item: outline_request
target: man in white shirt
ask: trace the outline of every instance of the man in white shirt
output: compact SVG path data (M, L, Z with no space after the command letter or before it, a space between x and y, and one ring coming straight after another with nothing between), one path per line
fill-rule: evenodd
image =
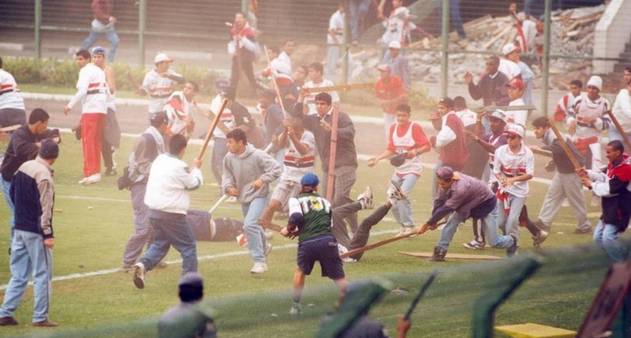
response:
M159 155L154 161L151 167L147 184L144 201L149 210L149 221L154 230L155 237L148 250L134 266L133 282L137 288L143 289L145 285L145 272L153 269L168 252L172 245L182 256L182 274L197 272L197 263L196 240L192 229L185 216L190 205L189 191L199 188L203 183L201 168L202 162L198 159L193 160L193 166L191 170L182 159L186 150L187 140L183 135L174 135L169 141L169 148L168 153Z
M104 71L100 68L91 62L91 54L86 50L80 50L76 53L75 62L80 69L78 82L76 86L77 92L64 109L64 114L67 115L76 104L80 101L82 106L81 119L81 138L84 161L83 162L83 172L84 178L79 181L79 184L91 184L101 181L100 169L101 163L102 133L107 111L108 99L110 94L107 83Z
M506 84L508 96L510 100L509 105L511 107L516 107L525 106L523 95L525 89L525 85L523 81L519 78L514 78ZM528 110L513 110L511 111L506 111L507 121L509 123L513 123L518 124L525 128L526 123L528 118Z
M26 115L24 101L20 93L16 82L13 76L2 68L3 64L2 58L0 58L0 127L5 127L17 125L24 125L26 122Z
M174 92L176 84L184 82L184 78L169 68L173 60L164 53L158 53L154 59L155 68L149 71L145 76L138 92L142 95L149 95L149 106L148 110L150 115L161 111L172 93Z
M630 97L631 89L631 67L626 67L624 71L624 76L623 81L626 87L620 90L614 102L612 112L620 124L622 128L626 133L627 140L631 140L631 95ZM610 126L609 131L609 137L610 141L619 140L625 144L623 137L618 131L615 126ZM631 151L630 149L625 149L627 153Z
M316 62L309 65L308 74L309 80L304 84L303 89L319 88L332 86L336 85L332 81L323 77L323 64ZM313 115L317 113L315 102L315 98L319 91L314 91L304 95L304 112L308 115ZM331 96L333 105L339 107L340 99L336 91L326 91Z
M498 199L499 216L498 221L499 227L504 229L506 233L517 239L519 238L519 218L527 196L529 191L529 186L527 181L533 178L534 172L534 156L531 150L527 147L523 141L525 130L523 126L516 124L508 124L505 131L508 139L507 144L499 147L495 152L493 170L493 174L499 181L499 189L497 193Z
M533 105L532 97L532 93L534 85L534 74L531 68L525 63L521 61L521 50L518 46L514 51L506 55L506 58L516 64L520 70L520 78L524 83L524 88L523 99L526 105Z
M381 38L380 43L385 47L389 46L390 42L397 41L403 45L405 45L409 40L411 31L416 29L416 25L410 21L411 17L409 9L403 5L403 0L392 0L392 10L388 18L384 18L383 24L385 31Z
M586 164L586 168L596 170L602 167L602 158L600 140L601 133L609 128L610 121L607 113L611 106L608 100L600 95L600 91L602 87L602 79L598 76L592 76L588 81L586 85L587 91L574 101L573 107L566 120L568 131L572 138L577 148L583 155L587 157Z
M176 91L171 94L167 103L163 108L169 120L169 127L172 134L180 134L189 137L192 133L194 129L194 122L192 116L192 109L195 105L194 98L199 89L198 85L195 82L187 81L182 91Z
M518 47L511 43L507 43L502 49L502 54L505 56L500 59L499 71L505 74L509 81L516 77L521 77L521 70L518 65L518 64L508 58L512 55L511 54L519 52Z
M327 78L331 78L336 74L337 64L341 54L342 49L342 45L344 42L344 34L345 12L344 3L340 2L338 6L338 10L332 14L329 20L329 24L327 34L327 52L325 64L326 66L325 74Z

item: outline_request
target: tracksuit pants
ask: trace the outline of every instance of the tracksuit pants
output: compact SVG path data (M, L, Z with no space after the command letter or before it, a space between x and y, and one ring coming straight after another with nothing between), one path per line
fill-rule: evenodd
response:
M562 173L556 172L553 177L550 185L544 199L538 218L543 224L550 226L555 216L558 212L560 208L564 198L566 198L571 206L574 210L577 220L577 229L583 230L591 228L591 225L587 218L587 212L585 202L585 198L582 191L582 185L578 176L574 173Z
M84 159L83 164L84 177L86 177L100 173L102 140L102 133L106 114L102 113L83 113L81 117L81 136L83 155Z

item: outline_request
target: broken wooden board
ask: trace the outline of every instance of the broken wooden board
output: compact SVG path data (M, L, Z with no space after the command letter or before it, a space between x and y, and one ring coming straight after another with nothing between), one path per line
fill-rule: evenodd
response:
M469 260L499 260L503 258L501 257L490 255L483 255L467 254L451 253L447 253L445 259L450 260L448 259ZM422 258L431 258L434 254L431 252L405 252L399 251L399 255L400 254L413 257Z
M557 328L549 326L531 323L527 323L525 324L496 326L494 330L515 338L570 338L575 337L576 333L577 332L564 329Z

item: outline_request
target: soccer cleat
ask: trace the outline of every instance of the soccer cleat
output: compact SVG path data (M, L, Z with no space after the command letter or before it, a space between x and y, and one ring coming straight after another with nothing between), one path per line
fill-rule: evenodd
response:
M291 307L289 313L289 314L293 316L297 316L302 314L302 307L300 303L296 302L294 302Z
M544 230L540 230L538 234L537 235L532 237L533 239L533 246L537 248L546 240L549 234L548 232Z
M372 189L368 185L365 190L360 194L358 195L357 200L361 203L362 207L362 209L371 209L374 207L373 202L373 194Z
M513 240L513 241L512 245L507 248L506 251L508 257L511 257L517 254L518 248L518 241L516 237L512 235L510 235Z
M266 263L262 262L255 262L250 271L250 273L255 274L261 274L267 271L268 269Z
M133 284L139 289L143 289L145 285L144 278L145 280L145 268L144 264L139 262L134 265Z
M467 243L463 243L463 246L468 249L475 250L483 250L485 246L485 242L480 242L474 239Z
M19 324L15 319L15 318L11 316L8 316L4 317L0 317L0 326L14 326Z
M37 322L33 322L32 325L32 326L37 327L55 327L59 326L59 324L55 322L48 319L45 319L45 320Z
M447 253L447 249L437 246L434 249L433 255L430 259L430 261L438 262L442 262L445 261L445 257Z

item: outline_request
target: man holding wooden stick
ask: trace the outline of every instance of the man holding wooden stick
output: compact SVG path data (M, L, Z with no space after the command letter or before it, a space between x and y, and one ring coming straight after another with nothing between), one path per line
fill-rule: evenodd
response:
M587 217L586 207L580 178L576 175L574 166L568 155L564 151L552 129L550 120L546 117L541 117L533 121L535 136L545 144L544 149L549 149L552 153L552 167L550 171L554 170L555 172L544 199L536 224L540 228L545 229L549 229L555 216L558 212L564 199L567 199L574 210L578 224L574 232L578 234L585 234L591 232L591 225ZM584 167L584 158L568 139L565 142L580 165Z
M451 213L446 224L441 232L440 238L434 251L431 261L444 261L448 247L457 229L458 225L470 218L478 219L482 221L486 237L492 247L505 248L508 256L512 256L517 251L517 237L510 235L506 236L498 235L498 213L503 212L494 194L489 187L487 183L472 177L456 172L451 167L440 167L436 172L439 188L430 219L417 229L417 234L423 234L429 229L436 229L438 221Z

